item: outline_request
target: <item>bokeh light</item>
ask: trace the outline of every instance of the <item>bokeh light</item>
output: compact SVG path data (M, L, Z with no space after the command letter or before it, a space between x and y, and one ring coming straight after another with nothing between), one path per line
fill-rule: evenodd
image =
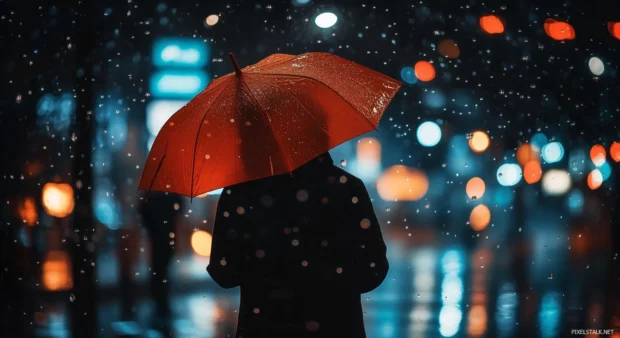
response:
M611 175L612 170L611 166L608 162L604 162L603 165L600 166L595 169L598 169L600 171L603 179L603 182L607 181L607 179L609 179Z
M331 27L335 25L338 19L336 15L333 13L329 12L325 12L318 15L315 20L315 23L318 27L323 28L327 28Z
M419 61L415 64L414 68L415 74L418 79L425 82L433 80L435 77L435 70L434 66L430 63L426 61Z
M73 210L74 206L73 189L69 184L63 183L56 183L50 182L45 184L42 190L42 203L45 211L51 216L63 218L69 215Z
M505 186L513 186L517 184L521 180L522 176L522 171L521 167L517 164L511 163L507 163L500 166L497 171L497 180L500 185Z
M593 146L590 150L590 158L594 164L598 167L602 166L606 161L606 152L605 148L601 145L598 144Z
M191 246L193 250L197 255L205 257L209 257L211 252L212 240L212 235L206 231L200 230L196 230L198 231L194 231L191 237Z
M480 204L474 208L471 212L469 220L470 225L473 230L478 231L482 231L487 227L490 222L491 217L491 213L488 207L484 204Z
M555 163L561 161L564 155L564 149L561 143L557 142L551 142L547 144L542 148L542 156L545 162L550 163Z
M411 84L415 84L417 81L413 67L407 66L402 68L400 73L401 77L402 80L406 83Z
M610 156L614 162L620 162L620 143L618 142L613 142L611 146L610 147Z
M533 148L533 150L539 153L544 146L548 143L548 139L546 135L542 133L537 133L531 138L530 143Z
M587 178L587 182L588 186L591 190L595 190L599 188L602 185L603 181L603 176L600 170L598 169L593 169L589 174Z
M588 62L588 65L590 70L594 75L599 76L603 73L605 68L604 64L600 58L596 57L591 57Z
M541 184L543 192L550 196L556 196L565 194L571 187L572 182L569 173L565 170L555 169L551 169L546 172L543 176Z
M47 254L43 262L42 273L42 280L44 288L50 291L60 291L72 289L73 284L70 259L67 253L63 251L49 251Z
M482 16L479 21L481 27L486 33L491 34L500 34L504 32L504 25L500 18L494 15L488 15L486 16Z
M568 194L567 199L567 204L568 208L571 213L571 214L576 215L580 214L583 210L584 202L584 196L582 192L578 189L574 189Z
M527 162L524 167L523 169L524 173L524 179L528 184L532 184L537 182L541 179L542 175L542 170L540 164L537 160L532 160L528 162Z
M482 197L485 191L485 185L484 181L480 178L478 177L474 177L467 182L466 187L466 192L468 196L471 200L476 200Z
M490 139L488 135L483 131L476 131L474 132L473 132L471 137L468 142L470 147L473 151L478 153L483 152L489 147L490 143Z
M617 39L619 39L620 41L620 22L608 22L608 29L611 35Z
M372 180L376 179L380 172L381 166L381 144L378 139L371 137L364 137L357 142L356 153L356 159L354 168L355 170L355 174L363 180Z
M533 161L538 161L538 157L539 157L538 153L532 145L528 144L521 144L517 149L516 155L517 161L521 166L525 166L528 162Z
M27 197L19 204L18 208L18 212L20 217L25 224L32 226L36 223L38 219L38 215L35 202L33 198Z
M441 55L445 57L454 59L458 58L460 54L460 50L458 46L454 40L450 39L445 39L441 41L440 41L438 45L438 50L440 54Z
M550 18L545 20L544 27L546 34L550 37L555 40L561 41L566 40L571 40L575 39L575 32L573 27L567 22L558 21Z
M206 17L205 23L209 26L213 26L217 24L219 20L219 16L216 14L212 14Z
M430 121L426 121L421 124L418 128L416 133L418 141L422 146L427 147L432 147L438 144L441 139L442 133L440 127L434 122Z
M403 201L416 201L422 199L428 190L429 185L427 176L423 171L413 168L409 168L403 165L396 165L389 168L381 175L377 181L377 189L378 193L383 200L390 201L400 200Z

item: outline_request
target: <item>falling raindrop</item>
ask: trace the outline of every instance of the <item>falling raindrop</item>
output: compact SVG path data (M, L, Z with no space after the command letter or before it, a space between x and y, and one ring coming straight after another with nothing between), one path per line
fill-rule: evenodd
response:
M69 300L72 302L76 301L75 300L75 296L72 292L69 297Z
M21 94L17 94L16 99L16 101L19 105L22 101L22 96Z
M342 167L346 167L347 163L346 160L342 160L341 159L340 164Z

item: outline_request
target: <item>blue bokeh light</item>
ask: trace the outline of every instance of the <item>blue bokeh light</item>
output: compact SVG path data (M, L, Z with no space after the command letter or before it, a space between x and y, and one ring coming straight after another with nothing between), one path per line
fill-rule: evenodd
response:
M612 168L609 163L608 161L605 161L603 165L597 167L597 169L601 172L603 180L604 181L605 181L610 178L612 172Z
M431 108L440 108L444 107L446 103L446 99L445 95L441 92L437 90L433 90L425 93L424 96L423 100L426 105Z
M401 69L400 75L402 80L406 83L411 84L415 84L417 81L417 77L415 76L415 72L413 68L414 67L406 66Z
M441 139L442 133L440 127L434 122L430 121L426 121L419 126L417 130L417 137L418 141L422 146L427 147L432 147L438 144Z
M497 171L497 182L503 186L513 186L520 182L522 176L522 171L521 167L517 164L513 163L507 163L500 166Z
M574 215L580 214L583 210L584 204L584 196L582 192L578 189L574 189L568 194L567 199L567 205L570 212Z
M550 163L555 163L561 161L564 156L564 148L561 143L557 142L551 142L542 147L542 156L545 162Z
M546 135L542 133L537 133L530 139L530 144L534 147L539 151L548 143L548 139Z
M185 67L194 67L196 68L203 67L208 63L209 49L207 44L201 40L184 38L161 38L154 42L153 51L153 65L160 67L164 66Z
M158 71L150 78L150 88L151 94L157 97L166 97L191 98L200 92L206 87L210 80L210 79L206 72L200 71Z

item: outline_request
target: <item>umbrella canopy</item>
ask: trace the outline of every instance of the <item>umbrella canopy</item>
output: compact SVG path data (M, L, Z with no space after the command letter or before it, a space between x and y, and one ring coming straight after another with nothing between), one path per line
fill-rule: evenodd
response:
M326 53L307 53L299 55L274 54L251 66L240 69L232 55L235 72L217 79L172 116L164 125L155 140L144 167L138 189L177 193L192 197L223 187L269 176L291 172L315 157L344 142L375 129L388 104L402 84L398 81L348 60Z

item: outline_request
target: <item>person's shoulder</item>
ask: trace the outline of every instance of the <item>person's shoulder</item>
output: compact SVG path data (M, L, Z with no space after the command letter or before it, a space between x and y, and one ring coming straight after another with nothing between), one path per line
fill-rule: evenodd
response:
M365 186L362 180L356 176L337 166L333 165L330 169L330 175L336 177L342 183L349 183L349 185L358 188L365 187Z

